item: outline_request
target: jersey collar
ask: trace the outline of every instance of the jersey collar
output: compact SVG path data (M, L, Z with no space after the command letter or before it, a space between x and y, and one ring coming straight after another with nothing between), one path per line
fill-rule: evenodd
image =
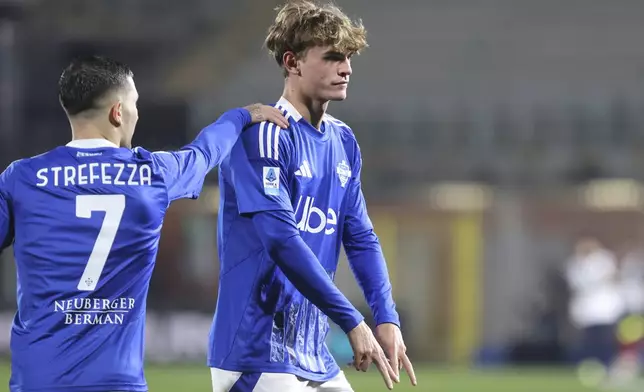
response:
M295 122L299 122L303 117L295 108L286 98L282 96L279 100L276 105L279 109L285 111L287 119L292 118ZM316 134L324 134L323 129L319 130L309 125L308 126L315 130ZM323 122L327 122L327 114L325 114L322 119L324 128L327 125Z
M295 108L286 98L282 97L281 97L277 103L277 106L281 109L286 111L286 115L287 119L292 117L295 122L299 122L302 118L302 116Z
M117 145L105 139L78 139L70 142L66 145L68 147L85 149L98 148L107 148L105 147L114 148L118 148Z

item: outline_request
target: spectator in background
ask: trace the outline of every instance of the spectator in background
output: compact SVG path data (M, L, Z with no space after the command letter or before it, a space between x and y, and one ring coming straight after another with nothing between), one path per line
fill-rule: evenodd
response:
M617 352L617 342L615 332L615 326L624 313L625 308L617 280L618 268L615 256L603 246L595 237L582 237L576 244L575 253L568 262L566 269L566 279L570 288L571 296L569 307L569 315L574 326L581 330L581 348L582 360L595 359L600 361L605 367L609 366Z
M632 245L620 261L619 272L619 284L625 304L627 314L640 316L644 315L644 249Z
M620 260L619 271L619 285L625 306L625 317L619 322L618 333L620 348L620 355L611 370L611 375L614 382L623 385L633 382L641 372L642 358L644 354L644 249L632 243L627 248L625 253Z

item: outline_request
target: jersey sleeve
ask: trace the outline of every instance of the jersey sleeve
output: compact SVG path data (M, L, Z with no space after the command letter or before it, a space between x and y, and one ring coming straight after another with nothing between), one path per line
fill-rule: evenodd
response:
M260 239L271 258L280 268L288 279L295 287L301 293L347 333L353 329L363 320L362 316L335 285L314 253L301 237L296 225L293 213L281 210L259 212L252 215L253 223Z
M400 321L392 294L392 288L389 277L387 266L380 243L367 212L366 202L362 191L360 178L362 166L362 161L359 148L356 143L354 153L352 180L349 185L344 207L345 217L343 228L343 243L350 266L364 294L366 300L369 305L377 325L384 323L392 323L400 326Z
M290 161L293 150L293 145L286 135L285 131L271 123L262 122L248 129L233 148L230 157L230 180L235 190L240 214L247 214L264 211L293 210L291 200L289 188L289 175Z
M0 252L7 247L13 242L14 234L13 216L11 200L11 176L15 168L15 164L11 164L0 176Z
M152 153L152 158L156 166L160 168L167 188L169 201L185 198L196 199L200 194L206 175L227 156L244 128L251 123L250 113L245 109L234 109L225 113L214 123L203 129L193 142L176 151L169 152L161 151Z

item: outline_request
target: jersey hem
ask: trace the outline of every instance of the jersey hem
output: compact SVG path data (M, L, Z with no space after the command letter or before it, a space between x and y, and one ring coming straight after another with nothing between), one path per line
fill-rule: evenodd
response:
M211 368L215 368L228 371L254 373L282 373L291 374L309 381L318 382L324 382L329 381L334 378L340 373L340 369L338 366L334 366L329 372L323 374L310 372L294 366L286 364L265 364L259 365L230 363L217 365L214 361L209 361L207 365Z

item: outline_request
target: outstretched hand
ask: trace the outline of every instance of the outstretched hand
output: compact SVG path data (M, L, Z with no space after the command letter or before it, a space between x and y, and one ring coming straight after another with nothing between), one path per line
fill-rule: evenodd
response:
M399 378L399 371L404 368L408 375L412 385L417 386L417 381L413 367L413 366L406 353L407 349L403 340L402 334L399 327L397 325L389 323L384 323L376 326L376 337L378 340L388 358L390 363L396 374Z
M366 372L373 362L381 374L388 389L393 390L393 381L398 382L396 372L387 360L386 356L371 330L364 321L347 334L349 341L353 350L354 356L353 366L360 371Z

